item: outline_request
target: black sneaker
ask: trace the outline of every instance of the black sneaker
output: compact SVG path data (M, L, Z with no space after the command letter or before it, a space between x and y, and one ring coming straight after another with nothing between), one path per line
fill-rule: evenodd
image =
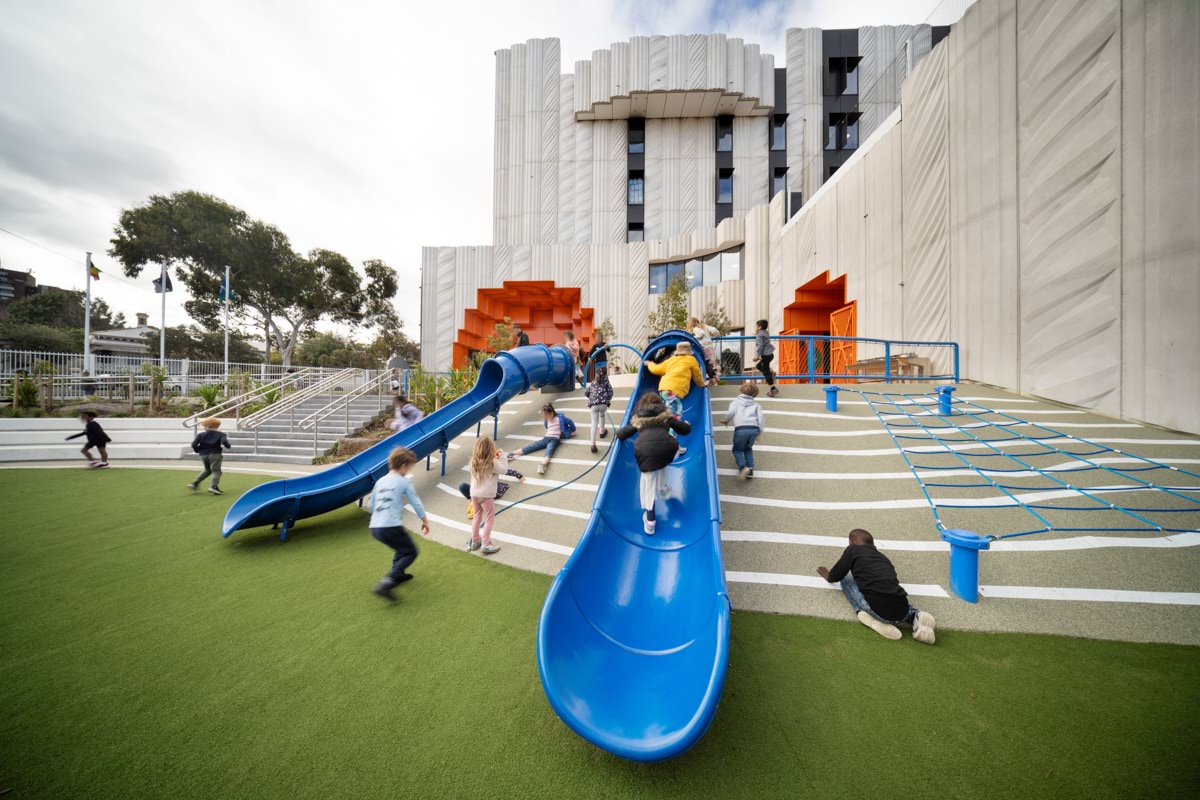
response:
M414 575L408 573L404 573L398 577L396 581L397 585L408 581L413 579Z
M215 495L222 495L225 493L217 487L209 487L208 492Z
M746 474L746 478L748 479L754 477L754 472L753 468L749 468Z
M392 592L392 584L387 581L382 581L372 589L372 593L388 601L394 601L397 599Z
M600 431L599 436L602 439L606 438L608 433L607 429L605 429Z
M590 449L593 454L597 453L598 452L598 448L596 444L592 444Z

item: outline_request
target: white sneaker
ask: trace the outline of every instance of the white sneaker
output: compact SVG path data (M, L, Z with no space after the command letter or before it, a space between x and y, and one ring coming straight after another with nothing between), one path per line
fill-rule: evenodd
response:
M739 471L739 476L744 479L748 477L750 473L750 467L742 467Z
M650 521L645 513L643 513L643 523L644 533L647 535L654 535L656 526L656 521Z
M545 474L546 470L546 464L539 464L537 468L537 474Z
M913 622L913 636L914 640L931 645L935 643L935 618L927 612L919 611L916 616Z
M687 447L680 446L678 449L675 457L677 458L681 457L685 455L687 451Z
M901 631L894 625L880 621L865 611L861 611L856 615L859 621L882 636L890 640L899 640L903 637Z

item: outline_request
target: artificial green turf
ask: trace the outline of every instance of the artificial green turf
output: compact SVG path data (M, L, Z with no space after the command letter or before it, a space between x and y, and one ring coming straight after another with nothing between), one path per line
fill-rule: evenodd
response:
M388 565L389 551L369 538L363 513L352 507L300 525L286 545L265 529L221 539L218 525L231 498L187 493L185 472L68 470L0 472L0 611L0 789L13 798L227 797L231 798L678 797L1195 797L1200 795L1200 652L1196 648L942 631L935 647L885 641L854 622L735 613L728 679L715 723L694 750L671 762L649 765L625 762L585 744L556 719L543 696L534 659L536 621L549 580L426 543L400 601L391 607L367 591ZM224 488L234 496L259 480L229 473Z

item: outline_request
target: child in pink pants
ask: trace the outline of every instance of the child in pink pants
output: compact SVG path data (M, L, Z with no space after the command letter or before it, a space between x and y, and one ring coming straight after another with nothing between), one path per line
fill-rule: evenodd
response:
M483 436L476 441L469 466L471 479L470 492L473 509L471 537L467 545L468 551L480 550L483 555L490 555L499 551L500 547L492 543L491 536L495 513L495 500L499 478L507 469L507 460L489 437Z

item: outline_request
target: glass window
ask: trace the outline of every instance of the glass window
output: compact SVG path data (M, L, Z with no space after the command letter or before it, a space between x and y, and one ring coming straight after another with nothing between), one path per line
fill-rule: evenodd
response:
M629 223L627 230L627 242L637 242L644 241L644 223Z
M828 135L825 147L826 150L834 150L838 149L838 124L834 119L832 114L828 126Z
M724 116L717 117L716 130L716 148L717 152L732 152L733 130L732 117Z
M649 294L660 294L665 292L667 280L667 264L651 264L649 267Z
M717 285L721 279L721 258L720 254L713 254L703 260L703 285L708 286Z
M635 129L631 128L628 132L628 153L633 154L642 154L646 151L644 145L645 139L645 131L641 129Z
M776 168L772 177L771 194L772 198L780 192L785 192L787 189L786 180L787 168Z
M786 150L786 117L775 117L772 121L770 150L781 151Z
M717 196L716 203L721 204L728 204L733 202L733 169L720 169L718 177Z
M685 274L684 271L685 266L683 262L673 262L666 265L666 281L668 285L674 280Z
M736 280L741 280L742 276L741 269L741 248L727 251L720 254L721 264L721 281Z
M703 262L699 259L692 259L686 263L686 274L688 282L688 289L690 290L699 287L703 285Z
M859 65L857 60L852 60L848 65L845 80L845 87L842 94L849 95L857 95L859 91L858 70Z
M845 140L844 149L853 149L859 147L859 133L858 118L853 118L846 126Z
M629 173L628 186L628 205L644 205L644 173L641 171L632 171Z
M838 170L839 166L837 165L833 165L828 168L828 174L827 178L832 178Z

